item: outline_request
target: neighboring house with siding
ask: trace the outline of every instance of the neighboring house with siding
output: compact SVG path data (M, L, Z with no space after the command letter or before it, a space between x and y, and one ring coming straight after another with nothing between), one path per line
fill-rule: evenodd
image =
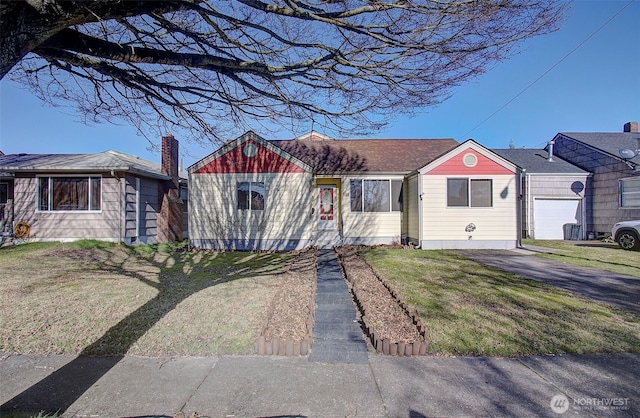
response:
M44 241L69 241L81 239L94 239L135 244L144 244L180 240L185 237L184 222L186 207L180 200L180 190L187 187L186 180L178 177L178 142L171 136L163 137L162 148L162 164L156 164L131 155L110 150L95 154L15 154L0 156L0 198L3 203L0 215L0 227L5 234L10 233L18 223L26 223L29 227L31 240Z
M344 244L387 244L404 240L416 243L429 242L442 248L467 248L477 246L488 248L515 247L517 239L516 192L516 166L471 141L461 145L451 139L390 139L334 140L314 132L292 140L269 142L251 131L231 141L189 168L189 241L193 247L223 249L295 249L313 245L323 248ZM435 178L428 164L441 158L456 159L458 146L476 156L483 163L492 160L497 172L478 172L475 168L457 167ZM447 176L472 182L471 193L472 204L462 196L463 186L457 185L457 200L449 202L452 210L447 213ZM469 217L479 222L479 232L464 232L469 220L462 228L464 234L452 233L461 220L455 218L467 212L481 217ZM438 232L431 227L437 216L443 223ZM438 209L425 206L431 201L437 201ZM417 168L429 168L418 176ZM493 215L498 217L492 222L485 221ZM441 231L449 227L449 233Z
M588 235L592 237L601 237L610 234L612 226L619 221L640 219L640 138L637 121L625 124L622 132L612 133L558 133L553 139L554 154L592 174L592 180L587 188L586 229ZM629 155L622 156L619 151L625 149L629 151Z
M587 231L584 227L589 196L587 192L591 186L591 175L586 171L552 154L553 150L529 149L493 149L492 151L521 168L522 212L522 237L538 239L585 239Z

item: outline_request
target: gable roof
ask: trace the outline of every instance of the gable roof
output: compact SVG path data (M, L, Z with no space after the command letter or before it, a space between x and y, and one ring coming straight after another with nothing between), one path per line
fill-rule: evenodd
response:
M36 172L47 173L58 172L87 173L111 171L120 171L129 172L156 179L169 180L170 176L162 173L161 165L132 155L110 150L94 154L12 154L0 156L0 171L9 172Z
M548 162L548 151L537 149L492 149L492 151L507 160L524 169L527 174L541 174L545 173L552 174L588 174L588 172L579 168L555 155L553 157L553 162Z
M619 153L619 149L625 149L638 150L640 147L640 133L629 132L605 133L564 133L562 132L558 134L570 139L584 144L605 154L607 154L617 159L622 159ZM634 163L640 164L640 155L636 155L635 157L628 160Z
M217 163L223 166L218 168L228 167L234 161L223 161L227 155L232 158L236 158L235 153L244 143L254 143L268 152L274 154L285 163L294 165L305 171L311 172L313 168L303 161L297 158L293 155L280 148L258 135L251 131L249 131L234 140L228 141L221 147L212 153L188 167L188 173L195 173L201 171L208 172L207 168ZM238 157L242 157L240 154Z
M451 168L455 170L464 169L465 164L461 161L464 157L460 156L467 151L472 151L476 153L476 157L477 166L466 166L482 174L497 174L516 173L518 169L517 165L488 149L471 139L469 139L446 153L417 170L421 175L437 169L441 166L448 164L452 164L453 158L460 157ZM483 159L477 160L478 155Z
M346 139L330 140L305 140L298 139L270 141L275 145L290 154L310 165L318 174L351 173L393 173L406 174L426 164L446 152L456 147L459 143L453 139L364 139L350 140Z

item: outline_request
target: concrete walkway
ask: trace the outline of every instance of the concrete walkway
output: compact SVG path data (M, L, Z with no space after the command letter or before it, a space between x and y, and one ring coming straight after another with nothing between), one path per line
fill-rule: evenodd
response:
M559 287L582 295L586 297L640 313L640 279L600 270L533 256L537 252L519 249L515 251L503 250L459 250L455 252L480 263ZM629 256L637 256L634 252Z
M316 302L315 321L312 348L308 361L315 362L348 363L368 363L367 346L361 329L356 319L356 309L347 285L343 277L341 269L334 251L319 251L318 264Z
M447 416L498 417L507 416L530 417L619 417L640 416L640 355L634 354L577 356L572 355L510 358L392 357L371 353L367 364L338 364L309 362L306 358L243 356L172 358L122 358L112 367L103 367L112 360L101 358L77 358L62 356L4 356L0 361L0 408L2 416L11 411L61 411L63 417L173 417L181 410L187 418L194 412L210 417L304 416L311 417L437 417ZM100 369L105 370L93 385L79 393L67 390L87 374ZM566 413L556 414L555 410L566 408Z

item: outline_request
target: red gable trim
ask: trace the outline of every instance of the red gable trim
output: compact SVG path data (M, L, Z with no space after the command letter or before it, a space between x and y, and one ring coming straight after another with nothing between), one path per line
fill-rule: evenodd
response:
M422 174L447 175L514 175L519 171L517 166L472 140L471 138L459 146L437 158L417 171ZM463 164L466 160L467 165ZM464 160L467 155L468 159Z
M457 154L425 173L431 175L504 175L513 174L513 172L489 158L478 152L472 149L467 149ZM472 167L465 166L463 159L468 154L473 154L477 159L477 164Z
M305 173L304 169L263 146L259 142L251 140L247 140L228 152L213 160L208 163L194 172L196 174L227 173ZM247 156L243 151L247 145L252 145L256 147L256 152L254 156Z

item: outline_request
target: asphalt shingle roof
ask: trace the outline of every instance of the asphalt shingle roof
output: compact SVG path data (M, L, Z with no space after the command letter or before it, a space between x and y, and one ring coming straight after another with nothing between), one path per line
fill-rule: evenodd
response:
M562 132L560 134L585 144L609 154L620 159L619 149L623 149L640 150L640 133L625 132L609 133L568 133ZM640 165L640 154L629 160Z
M99 172L115 170L131 172L150 177L162 179L170 178L162 173L160 164L154 163L129 154L109 150L100 153L92 154L12 154L0 156L0 171L11 172Z
M583 170L576 166L554 155L553 162L548 162L548 153L546 150L534 149L492 149L492 151L516 165L526 170L526 173L541 174L547 173L552 174L587 174L588 172Z
M323 140L319 141L299 140L284 140L270 141L275 145L313 167L318 174L349 173L367 172L378 173L408 173L425 165L445 153L459 145L454 139L369 139L347 140Z

